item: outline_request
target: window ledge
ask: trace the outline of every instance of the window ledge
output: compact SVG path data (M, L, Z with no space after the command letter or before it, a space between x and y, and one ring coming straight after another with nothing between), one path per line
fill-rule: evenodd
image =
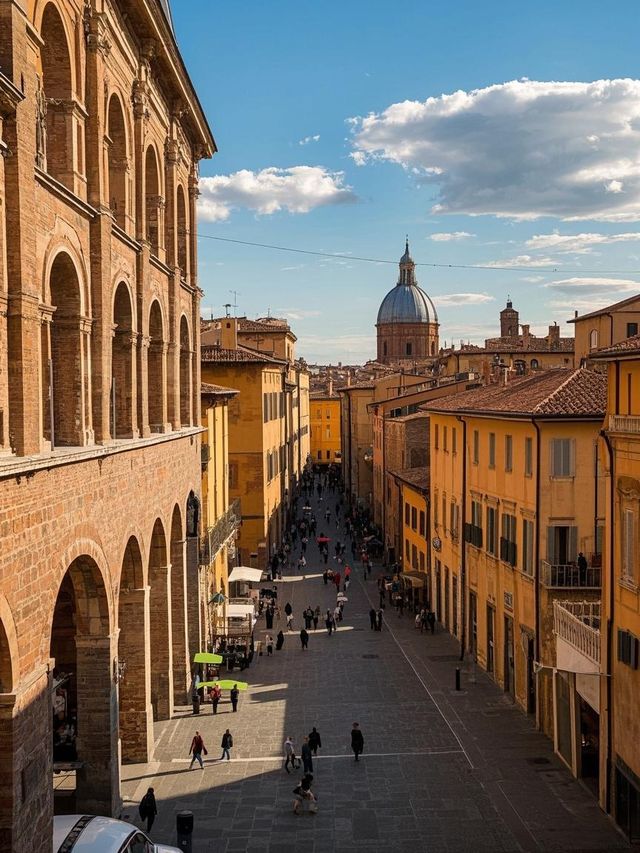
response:
M618 585L623 588L636 594L638 594L639 590L638 584L633 578L627 577L622 577L618 579Z

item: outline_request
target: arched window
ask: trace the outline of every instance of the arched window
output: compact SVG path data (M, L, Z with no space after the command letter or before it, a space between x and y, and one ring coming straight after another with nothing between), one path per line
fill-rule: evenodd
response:
M152 254L158 255L160 246L161 224L160 220L161 216L162 200L160 196L160 182L158 164L154 147L150 144L146 151L145 162L145 207L146 229L146 238L150 245Z
M191 352L189 330L186 317L183 314L180 324L180 416L181 426L189 426L191 422L190 414L191 410Z
M39 165L47 170L50 175L73 191L73 153L75 146L73 135L73 117L69 107L72 97L71 59L65 29L59 12L52 2L45 7L41 28L41 35L44 43L41 49L42 85L37 96L37 149L36 158Z
M122 228L126 228L127 202L127 178L128 166L125 122L122 106L118 96L113 93L109 101L108 118L108 152L109 204L118 225Z
M592 329L590 333L590 339L589 337L590 346L590 350L594 350L598 348L598 329Z
M164 403L165 371L165 348L162 313L158 302L154 301L151 307L149 323L149 343L147 372L148 378L148 409L149 425L151 432L163 432L165 419L164 414L165 408Z
M187 220L185 196L182 186L178 185L177 189L176 212L177 236L177 263L181 270L181 276L186 279L189 272L188 261L188 247Z
M50 342L43 341L43 361L49 351L48 363L43 364L45 403L43 417L44 436L54 446L79 446L83 444L83 431L88 403L86 399L90 382L84 383L84 363L81 326L81 300L80 283L73 263L67 254L61 252L55 259L51 268L49 285L51 304L55 308L49 330Z
M113 319L115 329L112 345L111 428L112 438L128 438L133 436L133 414L135 410L133 398L133 381L135 360L133 354L133 314L129 290L122 281L117 288L114 302Z
M539 368L539 363L537 359L533 358L532 360L531 358L531 369L533 369L534 370Z

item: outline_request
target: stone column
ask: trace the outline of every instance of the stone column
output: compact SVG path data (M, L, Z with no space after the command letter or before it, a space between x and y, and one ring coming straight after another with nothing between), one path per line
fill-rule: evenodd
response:
M171 566L153 567L151 571L150 610L150 636L153 659L151 669L151 700L154 720L170 719L173 712L173 679L171 605L171 590L170 586Z
M120 632L118 640L118 663L127 665L118 683L119 731L123 764L152 761L154 745L152 708L150 695L148 670L156 665L156 660L148 658L149 612L149 587L138 589L121 589L118 615Z
M149 419L148 394L148 354L150 342L150 336L138 333L137 368L138 404L138 424L141 437L146 437L150 436Z
M114 815L120 810L119 764L114 758L117 754L118 710L117 691L114 678L115 642L113 636L101 637L76 637L78 710L78 728L77 743L78 757L83 766L77 772L76 811L80 814Z

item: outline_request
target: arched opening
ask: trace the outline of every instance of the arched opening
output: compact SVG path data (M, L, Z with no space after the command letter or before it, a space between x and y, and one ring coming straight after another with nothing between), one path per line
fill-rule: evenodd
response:
M108 116L108 164L109 186L109 204L116 222L123 230L126 226L127 200L127 181L128 165L125 120L121 102L117 94L112 94L109 101Z
M589 337L590 345L590 350L594 350L598 348L598 343L599 339L598 330L593 328L590 332L590 339Z
M78 446L84 444L85 410L86 406L85 399L89 392L88 385L85 381L82 332L81 327L81 302L80 283L73 263L67 254L61 253L55 259L51 269L49 286L51 303L55 309L50 327L50 343L43 339L43 361L48 352L49 357L43 365L43 391L45 398L43 426L45 438L51 441L52 446ZM47 326L43 325L43 336L47 333Z
M171 576L171 633L173 676L173 696L175 705L184 705L188 700L189 675L190 669L187 654L186 580L185 565L185 539L180 508L176 505L173 509L170 538Z
M134 433L133 414L135 410L134 404L134 350L132 305L129 291L125 283L121 282L117 288L114 302L113 323L116 327L112 341L111 431L113 438L131 438Z
M186 574L188 650L189 660L192 661L195 653L201 649L202 639L202 627L198 602L199 578L199 541L200 501L192 490L188 497L186 505Z
M146 238L150 245L152 254L158 255L160 246L160 236L161 230L160 216L161 206L159 169L155 150L153 146L149 145L146 152L145 161L145 206Z
M191 352L188 323L186 318L183 314L180 323L180 415L181 426L189 426L191 423Z
M405 347L405 353L408 357L412 355L412 342L406 342Z
M7 636L2 622L0 619L0 693L11 693L13 689L13 677L11 653Z
M165 408L164 404L165 396L165 349L162 314L159 303L155 299L151 306L149 322L148 377L148 399L149 425L151 432L162 432L164 428L164 423L166 419L164 415Z
M0 763L0 788L3 792L0 802L0 835L8 846L11 850L12 832L15 827L14 804L14 796L15 785L13 777L14 767L11 757L16 747L16 727L12 718L12 702L4 707L4 713L0 714L0 741L3 751L3 759ZM0 694L12 694L14 690L12 659L11 651L7 635L1 618L0 620Z
M118 798L118 775L112 772L112 759L116 752L114 712L116 707L113 681L109 610L106 590L100 570L92 557L84 555L75 559L67 569L60 586L53 615L49 655L55 660L53 671L53 748L54 766L71 762L76 771L76 788L72 803L66 795L63 808L54 795L54 810L68 812L70 808L80 813L110 815Z
M41 28L41 36L44 43L41 48L42 86L37 98L37 163L55 178L73 191L73 116L69 106L72 101L72 82L70 53L65 30L60 14L52 2L45 7Z
M170 719L173 708L172 664L171 645L171 631L169 611L170 601L170 580L166 537L162 521L158 518L154 525L151 542L149 558L150 608L150 640L153 653L153 666L151 670L151 699L154 720Z
M539 362L537 359L533 358L530 363L531 369L535 370L539 368Z
M186 204L184 191L181 185L178 185L177 190L176 210L177 232L177 256L182 278L186 278L189 272L188 263L188 246L187 223Z
M149 669L150 649L148 641L147 591L145 587L141 552L137 539L132 536L128 541L124 553L120 577L118 603L118 669L117 673L118 689L119 726L122 760L124 764L149 761L153 750L153 734L150 707Z

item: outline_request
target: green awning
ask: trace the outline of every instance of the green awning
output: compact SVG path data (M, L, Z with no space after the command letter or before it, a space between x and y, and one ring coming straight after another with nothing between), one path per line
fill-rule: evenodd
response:
M223 662L223 657L218 654L203 652L197 652L194 657L194 663L215 664L219 664Z

